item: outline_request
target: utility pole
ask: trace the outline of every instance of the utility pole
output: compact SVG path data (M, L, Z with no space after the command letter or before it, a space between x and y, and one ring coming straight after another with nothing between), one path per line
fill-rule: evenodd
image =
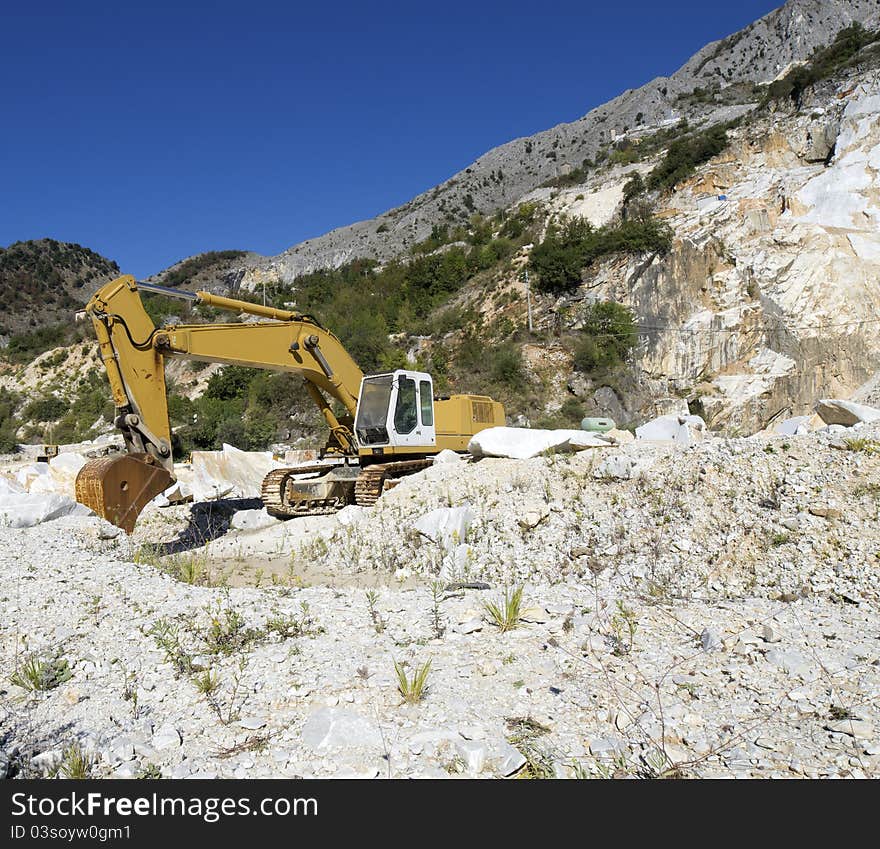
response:
M533 326L532 309L530 293L529 276L528 268L523 272L523 278L525 283L525 287L527 303L528 324L528 328L530 335L533 331Z

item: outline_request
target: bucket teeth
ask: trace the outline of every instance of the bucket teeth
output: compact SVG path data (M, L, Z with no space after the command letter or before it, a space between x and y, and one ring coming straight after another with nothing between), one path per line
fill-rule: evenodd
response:
M150 455L135 453L92 460L85 464L78 473L75 484L76 500L91 509L94 513L131 534L138 517L147 503L174 483L174 477Z

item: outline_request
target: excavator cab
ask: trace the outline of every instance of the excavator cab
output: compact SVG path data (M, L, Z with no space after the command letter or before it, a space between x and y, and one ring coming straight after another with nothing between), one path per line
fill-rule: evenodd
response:
M433 388L432 379L428 373L406 370L397 370L390 373L366 376L362 379L355 421L355 432L360 449L379 454L379 448L433 448L436 443Z

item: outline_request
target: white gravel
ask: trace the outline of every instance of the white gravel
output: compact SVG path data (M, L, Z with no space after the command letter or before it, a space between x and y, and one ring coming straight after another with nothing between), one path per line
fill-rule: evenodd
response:
M92 756L95 776L133 776L158 770L165 777L619 775L677 771L694 776L874 776L880 764L880 619L878 612L880 473L880 426L773 439L709 440L686 450L642 445L593 452L521 461L495 460L435 467L399 485L370 510L249 531L232 529L197 554L205 562L222 555L228 569L259 556L274 563L259 587L191 586L131 557L144 540L173 541L189 507L147 515L134 538L100 539L98 520L73 516L25 529L0 528L0 696L3 720L0 767L18 775L52 773L73 743ZM46 692L30 693L9 680L29 655L66 658L71 677ZM524 621L507 633L490 624L482 604L523 583ZM427 538L415 524L432 511L467 506L472 519L460 532ZM427 692L418 704L401 704L393 661L413 670L430 659ZM438 573L444 582L489 583L490 589L448 589L433 596ZM217 690L205 697L195 684L209 672ZM163 622L166 643L176 628L180 650L160 646ZM287 626L309 619L306 634L280 633ZM369 599L357 575L373 579ZM320 582L303 585L309 568Z

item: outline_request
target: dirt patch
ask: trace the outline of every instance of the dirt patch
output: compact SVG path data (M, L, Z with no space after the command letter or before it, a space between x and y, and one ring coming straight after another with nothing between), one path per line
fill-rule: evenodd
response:
M400 580L393 574L373 570L355 571L332 570L313 564L294 563L290 557L275 557L209 558L208 565L212 573L223 578L230 587L243 587L268 586L274 584L302 587L320 586L344 588L360 588L369 589L383 587L392 587L400 589L410 589L427 585L428 581L421 575L412 575Z

